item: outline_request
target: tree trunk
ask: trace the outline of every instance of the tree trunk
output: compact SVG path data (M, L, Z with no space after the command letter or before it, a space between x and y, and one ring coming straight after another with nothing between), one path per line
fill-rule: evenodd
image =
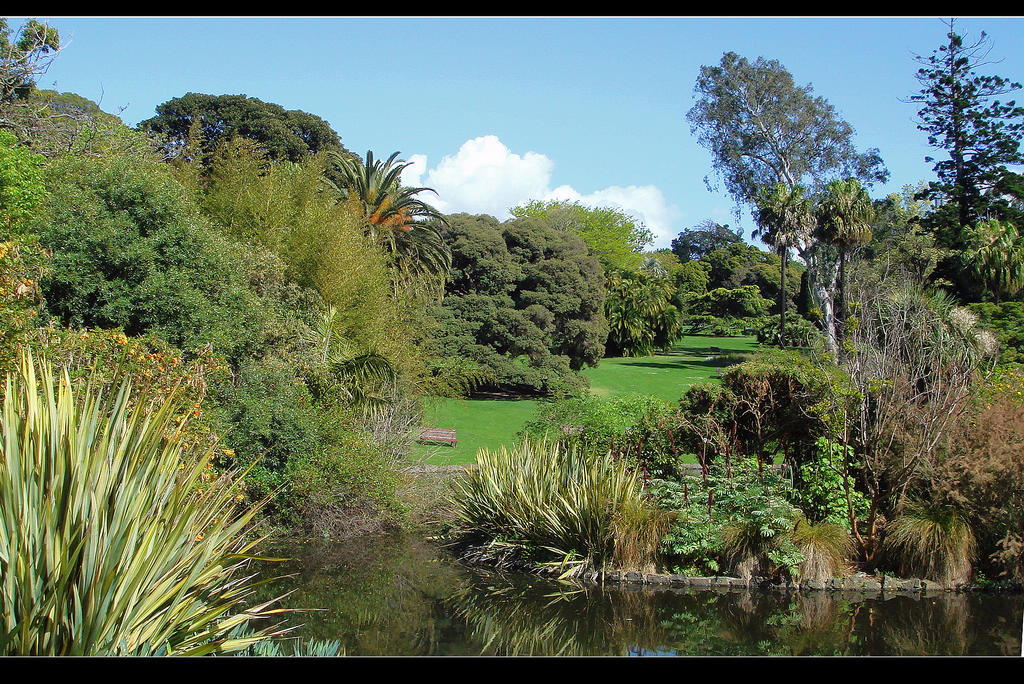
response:
M784 349L786 345L785 340L785 319L787 299L785 288L785 280L788 258L788 248L784 247L781 250L780 293L780 312L779 335L778 341L780 349Z

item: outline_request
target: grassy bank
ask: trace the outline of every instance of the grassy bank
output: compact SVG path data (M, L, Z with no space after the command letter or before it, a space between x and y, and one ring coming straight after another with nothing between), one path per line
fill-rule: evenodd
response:
M676 400L690 385L717 377L718 370L728 362L728 354L754 351L758 346L754 337L720 337L686 336L669 352L643 357L603 359L597 368L588 368L584 372L591 382L591 392L599 396L608 397L629 393L651 394L665 399ZM416 445L413 454L414 459L437 465L473 463L478 450L483 447L491 449L513 444L518 433L536 410L537 402L532 400L493 400L450 399L434 400L428 404L424 424L433 427L457 429L458 445ZM713 352L712 348L720 349L721 353Z

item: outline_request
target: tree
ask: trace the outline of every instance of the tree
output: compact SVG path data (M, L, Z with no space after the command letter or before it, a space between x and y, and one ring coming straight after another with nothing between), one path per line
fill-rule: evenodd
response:
M976 277L982 286L981 293L989 293L994 301L998 302L1014 296L1024 288L1024 238L1012 224L1002 223L995 219L980 222L976 227L965 231L965 249L959 254L966 271Z
M1018 107L1014 101L1001 102L997 97L1021 89L1021 84L996 76L979 75L976 70L991 63L987 59L992 47L984 31L976 42L968 44L956 31L951 18L945 42L927 58L915 56L921 66L916 75L923 88L920 93L910 97L910 101L921 104L919 130L926 132L931 146L948 152L948 159L925 158L934 163L938 180L929 184L928 197L946 201L946 207L937 218L944 246L956 249L963 247L963 231L985 217L993 199L985 195L1003 179L1007 166L1024 162L1019 146L1024 130L1024 107Z
M835 332L825 331L833 335L837 341L842 339L845 330L846 308L846 261L851 250L870 242L872 235L870 226L874 216L872 201L857 179L851 178L844 181L836 180L828 184L815 211L817 222L817 232L820 239L836 248L839 260L838 281L838 304L836 316L837 323Z
M573 372L587 365L596 365L603 355L608 326L604 315L604 273L599 263L576 234L555 229L539 219L523 218L501 223L491 216L449 215L447 227L443 228L445 240L452 248L452 269L442 304L434 306L430 314L438 328L429 340L434 358L467 361L491 373L498 388L527 393L556 394L568 389L579 389L584 379Z
M385 161L375 160L372 151L368 151L365 165L356 159L335 153L330 156L336 164L337 176L336 186L347 204L363 223L367 236L393 256L399 275L395 284L404 279L406 284L420 276L437 278L439 300L443 292L443 283L451 267L451 252L440 231L447 222L445 216L417 197L420 193L436 191L423 187L402 187L400 181L402 171L411 164L397 159L399 152L395 152Z
M755 235L777 251L780 258L779 334L778 341L780 348L785 346L785 316L786 302L785 279L790 247L803 235L813 229L814 220L811 200L804 196L804 187L798 186L791 189L781 182L771 186L762 188L757 195L755 213L758 229Z
M659 277L643 270L618 270L609 274L607 282L608 297L605 308L609 326L607 356L646 356L658 349L667 349L682 333L682 318L680 310L671 302L676 288L667 277Z
M758 188L782 183L791 189L801 185L816 193L831 179L855 177L869 186L876 182L885 182L889 177L876 148L860 154L853 146L853 128L839 117L832 105L823 98L814 96L811 86L796 86L791 75L778 61L759 57L754 64L732 52L724 54L719 66L702 66L695 88L698 101L686 116L700 143L712 152L714 166L729 192L739 204L756 205ZM827 245L823 245L810 233L799 238L793 246L807 267L812 291L822 312L823 329L828 334L833 325L833 304L836 282L836 253ZM831 334L825 336L834 351L835 341Z
M642 251L653 239L650 231L640 222L619 210L611 207L586 207L577 202L552 200L547 202L535 201L510 209L510 213L517 218L532 217L541 219L558 230L575 232L584 240L591 252L599 258L606 269L625 269L638 268L642 260Z
M693 228L682 231L671 241L671 250L682 261L698 260L710 252L724 248L731 244L742 242L742 229L737 231L731 230L728 225L720 224L708 218Z
M5 18L0 20L0 109L4 109L13 100L26 97L35 87L35 78L46 71L61 49L58 30L34 19L28 20L13 36Z
M833 177L856 177L869 184L875 181L886 182L888 175L875 148L859 154L852 144L854 129L839 117L832 105L823 98L814 96L812 86L795 86L792 75L777 61L759 57L753 64L735 53L724 53L719 66L702 66L695 87L697 102L686 116L699 142L711 151L715 170L725 182L726 189L741 204L754 204L758 188L781 182L792 188L801 184L815 191Z
M37 208L46 197L43 157L32 152L26 147L18 146L15 137L6 131L0 131L0 240L5 240L19 232L18 228L34 215Z
M169 157L175 157L191 147L196 149L200 161L205 165L209 163L215 150L220 144L238 136L256 141L267 153L271 159L296 162L308 155L322 151L335 150L347 156L352 156L342 145L337 134L326 121L315 115L299 110L286 110L279 105L240 95L210 95L188 92L184 97L175 98L158 106L156 116L139 123L138 128L160 138Z

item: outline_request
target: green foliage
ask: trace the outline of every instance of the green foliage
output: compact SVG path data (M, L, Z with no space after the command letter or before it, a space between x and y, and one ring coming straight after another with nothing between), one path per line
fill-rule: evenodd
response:
M967 304L966 308L978 316L979 325L991 330L997 335L999 343L999 364L1010 364L1024 362L1024 302L1004 302L1000 303L984 302Z
M337 194L325 184L323 174L327 160L317 155L298 163L282 162L271 165L248 143L238 142L220 148L210 171L208 186L201 201L216 225L235 240L269 249L285 263L284 277L301 287L316 291L324 308L312 307L317 318L333 307L331 335L339 337L350 358L369 353L382 357L401 374L410 374L419 363L409 340L405 302L394 295L385 255L365 237L359 219L337 200Z
M250 275L261 260L210 232L195 207L183 195L183 190L160 164L121 157L110 159L66 158L50 165L48 179L52 198L47 212L36 225L42 244L53 251L51 268L40 284L47 311L72 327L122 328L129 337L151 332L182 349L191 349L207 343L233 361L264 346L269 306L251 289Z
M27 20L13 35L5 17L0 19L0 108L4 109L12 100L28 96L35 87L35 77L44 73L61 48L58 30L34 19Z
M783 339L786 346L791 346L808 348L814 346L821 337L821 332L814 324L798 313L787 312L785 319L785 330ZM756 332L758 342L762 344L778 342L778 323L773 320L767 319Z
M403 284L408 288L417 280L435 280L439 300L443 291L443 284L451 268L451 253L440 231L446 224L446 218L416 195L427 191L434 192L431 188L400 186L401 172L412 163L396 160L399 153L395 152L384 162L374 160L372 151L368 151L365 164L339 154L331 154L332 168L336 171L335 186L346 201L346 205L359 219L370 240L391 255Z
M683 262L699 260L709 253L736 243L742 243L742 229L735 231L731 230L728 225L722 225L708 218L693 228L682 231L671 241L671 251Z
M309 155L323 151L334 150L349 154L341 144L337 134L326 121L315 115L299 110L286 110L279 105L240 95L208 95L196 93L188 93L157 106L155 116L139 123L138 128L155 136L161 141L167 154L172 157L183 150L198 148L194 152L204 164L209 163L218 145L235 137L247 138L256 142L272 159L296 162Z
M244 541L244 531L257 509L236 509L234 494L225 478L206 485L210 451L197 461L181 461L182 428L172 420L178 407L175 396L130 405L131 383L126 379L115 392L101 393L95 385L76 393L66 373L56 380L52 367L43 360L37 372L32 356L26 354L17 373L7 375L0 427L0 588L0 652L10 655L192 655L237 650L266 635L266 629L249 638L231 638L232 629L266 613L267 604L243 606L252 589L241 573L255 541Z
M540 403L536 414L524 427L523 433L536 438L544 437L584 452L611 452L619 456L633 456L632 465L639 465L635 457L636 441L644 437L650 425L662 420L671 413L673 408L671 402L645 395L629 394L606 399L587 394L581 396Z
M230 458L221 457L224 466L247 468L244 486L250 499L272 498L269 510L279 522L320 535L337 537L349 534L360 518L373 518L374 523L393 523L400 512L395 496L397 487L396 476L383 448L357 426L355 416L346 415L341 402L317 401L293 365L282 360L243 366L232 383L220 383L213 388L217 419L229 428L223 442L231 448Z
M965 248L960 254L963 268L976 279L979 287L973 288L979 298L992 299L997 302L1014 297L1024 289L1024 237L1014 225L991 219L986 221L980 221L976 226L962 230Z
M927 156L924 161L933 162L938 180L929 184L928 197L940 201L941 208L930 221L939 228L941 245L960 249L963 243L961 231L973 226L990 211L993 198L984 193L1001 179L1008 165L1020 164L1024 160L1018 148L1024 130L1024 109L1011 100L1007 102L999 101L999 96L1019 90L1022 85L998 76L981 75L975 70L992 62L988 58L991 47L984 31L976 42L969 44L956 31L951 18L945 42L927 58L917 57L920 68L916 75L923 89L909 99L920 104L918 129L927 133L929 146L948 152L948 158L937 160Z
M591 253L597 256L606 270L623 269L635 269L640 266L642 250L653 240L652 233L642 223L614 208L588 208L576 202L554 200L546 202L537 200L508 210L514 218L536 218L558 230L575 233L583 239Z
M489 216L451 215L444 235L452 250L452 269L443 303L428 310L431 317L439 323L439 332L428 342L432 358L464 359L492 372L497 386L505 390L538 394L565 394L586 386L585 379L574 372L586 365L595 365L603 354L608 325L603 314L604 302L603 273L595 257L588 255L586 245L575 234L559 231L536 219L523 218L501 224Z
M733 289L719 288L714 289L702 295L691 298L688 302L690 314L740 319L749 318L758 318L766 315L770 306L770 302L762 296L757 287L753 285L747 285L742 287Z
M496 377L492 371L466 359L436 359L429 370L429 374L421 383L421 389L429 396L452 398L468 397L474 390L484 385L492 384L496 381Z
M855 488L854 478L858 466L851 446L842 444L823 436L818 438L815 443L816 448L812 455L804 459L800 464L795 484L794 501L804 512L811 524L825 521L839 525L850 533L849 505L852 505L855 518L862 519L868 512L868 502L864 495Z
M607 356L647 356L658 350L667 350L682 335L683 327L681 310L672 302L675 291L673 284L668 278L649 275L642 270L632 271L613 271L608 278L605 311L610 330L606 350Z
M286 503L293 528L304 529L314 536L334 539L345 538L382 527L398 525L404 510L395 496L399 486L399 476L383 450L370 436L350 423L334 426L329 443L294 455L286 466L285 473L288 484Z
M680 399L680 423L674 433L681 447L707 461L722 460L735 451L764 459L781 453L789 464L797 466L814 452L817 438L843 429L846 417L859 396L849 389L849 380L837 365L818 365L799 352L767 350L749 360L725 368L720 383L706 383L692 386Z
M46 189L44 178L43 157L30 151L27 147L18 146L15 137L6 131L0 131L0 231L0 238L8 238L18 233L21 226L32 217L39 206L46 199Z
M783 285L781 281L782 261L777 253L767 252L754 246L743 243L730 245L726 248L709 253L696 263L702 265L707 274L707 283L703 290L699 289L687 293L688 297L719 288L734 289L750 285L756 286L761 296L769 301L770 313L778 313L779 294ZM803 270L802 266L793 260L787 260L785 289L787 300L787 310L792 309L794 300L798 293L800 277Z
M708 571L722 570L736 573L739 577L794 575L803 559L790 533L801 512L789 502L791 494L787 481L769 468L759 468L754 461L737 459L729 469L723 464L714 464L704 476L685 476L678 481L652 481L652 494L663 508L677 511L677 517L663 544L663 551L673 557L676 568L684 572L695 570Z
M289 463L311 453L321 451L328 440L326 418L317 407L309 391L294 369L279 361L242 366L235 382L218 384L213 389L215 402L222 421L231 428L225 437L225 444L233 449L237 465L249 470L245 482L248 495L255 500L270 496L287 483L286 470ZM277 505L288 506L282 499Z
M970 578L976 547L974 534L961 512L953 506L929 505L915 501L909 501L901 513L888 524L883 550L890 562L904 576L924 577L949 587L966 584Z
M662 541L661 550L673 572L690 576L708 576L719 575L722 570L723 529L720 521L713 519L709 513L706 492L697 486L697 481L692 478L684 478L680 481L655 479L650 481L649 487L652 497L662 508L673 512L675 516L672 525Z
M527 440L512 449L504 447L495 452L485 449L477 455L478 468L467 472L466 477L453 483L455 511L459 519L457 534L476 545L478 555L494 559L527 558L539 565L566 570L566 575L580 574L589 568L612 568L613 559L637 568L653 563L657 545L667 518L646 501L638 476L608 454L583 452L546 441ZM653 546L641 540L654 538Z
M686 116L699 143L711 151L714 166L730 194L740 203L752 203L759 187L783 182L791 188L799 184L815 187L823 184L831 175L854 176L866 181L888 179L877 150L859 154L853 146L853 128L839 118L834 108L823 98L814 96L811 86L796 86L791 75L778 61L760 57L753 63L729 51L717 66L702 66L694 90L697 102Z

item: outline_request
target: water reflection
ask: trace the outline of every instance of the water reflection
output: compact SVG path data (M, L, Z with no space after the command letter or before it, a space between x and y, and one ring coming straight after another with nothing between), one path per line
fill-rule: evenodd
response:
M897 596L886 599L818 592L798 594L658 587L589 585L478 571L456 564L435 546L414 538L352 541L342 545L314 544L286 550L296 559L264 572L295 575L263 589L263 596L294 589L285 606L318 609L298 614L303 625L297 632L304 638L339 639L351 655L1020 655L1024 597L943 594L932 597Z

